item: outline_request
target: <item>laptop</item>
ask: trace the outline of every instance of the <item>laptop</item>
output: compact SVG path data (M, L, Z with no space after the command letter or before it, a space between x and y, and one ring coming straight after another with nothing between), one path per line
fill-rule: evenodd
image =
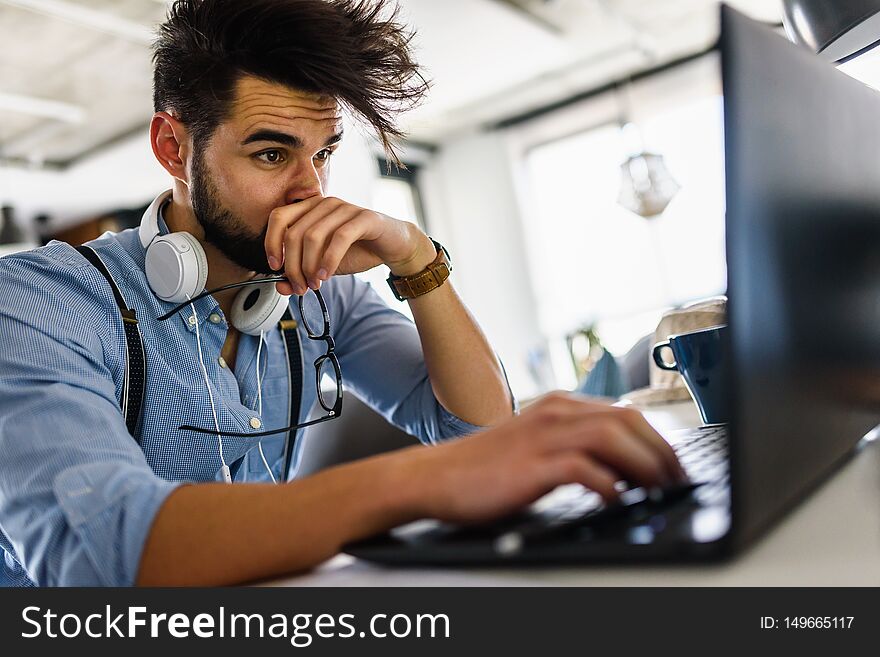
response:
M619 504L603 506L597 495L579 486L562 486L523 511L493 522L468 527L424 519L346 547L344 551L363 559L396 565L437 564L585 563L601 561L704 560L730 556L761 535L851 456L864 436L880 422L880 123L880 95L759 23L724 5L721 10L720 50L724 100L728 306L731 422L728 426L700 428L667 436L695 486L661 493L636 488L623 493Z

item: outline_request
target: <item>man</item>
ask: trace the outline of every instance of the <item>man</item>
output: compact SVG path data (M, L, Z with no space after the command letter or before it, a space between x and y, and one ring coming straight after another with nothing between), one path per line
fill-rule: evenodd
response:
M502 368L448 280L424 294L407 295L416 326L380 302L372 289L349 275L385 263L393 275L410 281L443 256L440 248L412 225L325 195L331 157L341 141L342 106L374 128L387 147L399 135L394 113L419 99L427 88L408 52L409 38L379 0L180 0L161 28L155 51L155 111L150 130L152 152L173 179L173 189L152 204L156 235L145 229L108 235L90 243L139 321L146 363L144 408L132 433L119 406L127 387L125 322L115 308L110 283L83 255L60 243L1 260L0 336L0 535L6 583L49 585L209 585L238 583L311 567L336 553L346 543L420 517L460 520L486 519L511 511L564 483L580 482L612 500L619 478L654 487L684 476L670 448L637 413L589 403L563 394L550 395L516 418ZM285 465L286 434L263 432L303 421L318 395L309 365L335 349L346 386L399 426L437 447L418 446L296 479ZM319 290L327 302L331 339L311 339L298 327L304 367L298 388L287 375L289 345L275 329L244 334L234 327L238 288L208 295L159 320L176 305L157 296L157 280L166 273L147 266L154 243L176 234L188 234L179 250L203 250L207 290L281 270L286 278L276 286L293 308ZM297 417L287 417L292 397L302 409ZM465 440L443 441L481 430Z

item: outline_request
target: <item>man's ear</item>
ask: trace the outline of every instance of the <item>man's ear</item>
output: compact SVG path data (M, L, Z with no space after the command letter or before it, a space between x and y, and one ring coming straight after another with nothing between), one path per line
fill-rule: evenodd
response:
M171 176L188 185L188 174L187 161L191 147L191 141L186 127L170 113L161 110L153 115L150 126L150 139L153 152L156 158L161 165Z

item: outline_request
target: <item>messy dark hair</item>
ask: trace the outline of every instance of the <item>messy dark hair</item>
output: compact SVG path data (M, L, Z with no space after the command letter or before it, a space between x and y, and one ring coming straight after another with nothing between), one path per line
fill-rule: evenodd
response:
M412 56L410 45L413 34L397 21L399 8L385 0L178 0L169 8L167 20L160 25L154 47L154 111L171 111L188 127L196 145L206 145L218 124L228 117L236 83L245 74L310 93L330 96L376 132L388 154L397 162L394 144L404 136L395 119L398 114L420 103L429 85Z

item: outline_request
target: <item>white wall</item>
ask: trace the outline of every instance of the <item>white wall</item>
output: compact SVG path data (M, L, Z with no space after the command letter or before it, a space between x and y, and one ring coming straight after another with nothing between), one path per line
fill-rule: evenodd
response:
M169 177L155 160L150 149L147 128L141 134L133 136L63 171L43 171L9 167L0 170L0 198L16 207L16 215L23 224L28 225L34 214L44 212L51 215L54 227L61 227L103 212L125 207L134 207L145 204L155 195L169 186Z
M526 250L522 235L522 225L505 135L497 133L466 134L446 143L422 171L420 180L430 231L450 249L454 267L453 280L462 297L481 325L504 363L514 392L519 398L534 395L539 387L530 373L527 358L528 351L543 344L534 315L534 293L526 265Z

